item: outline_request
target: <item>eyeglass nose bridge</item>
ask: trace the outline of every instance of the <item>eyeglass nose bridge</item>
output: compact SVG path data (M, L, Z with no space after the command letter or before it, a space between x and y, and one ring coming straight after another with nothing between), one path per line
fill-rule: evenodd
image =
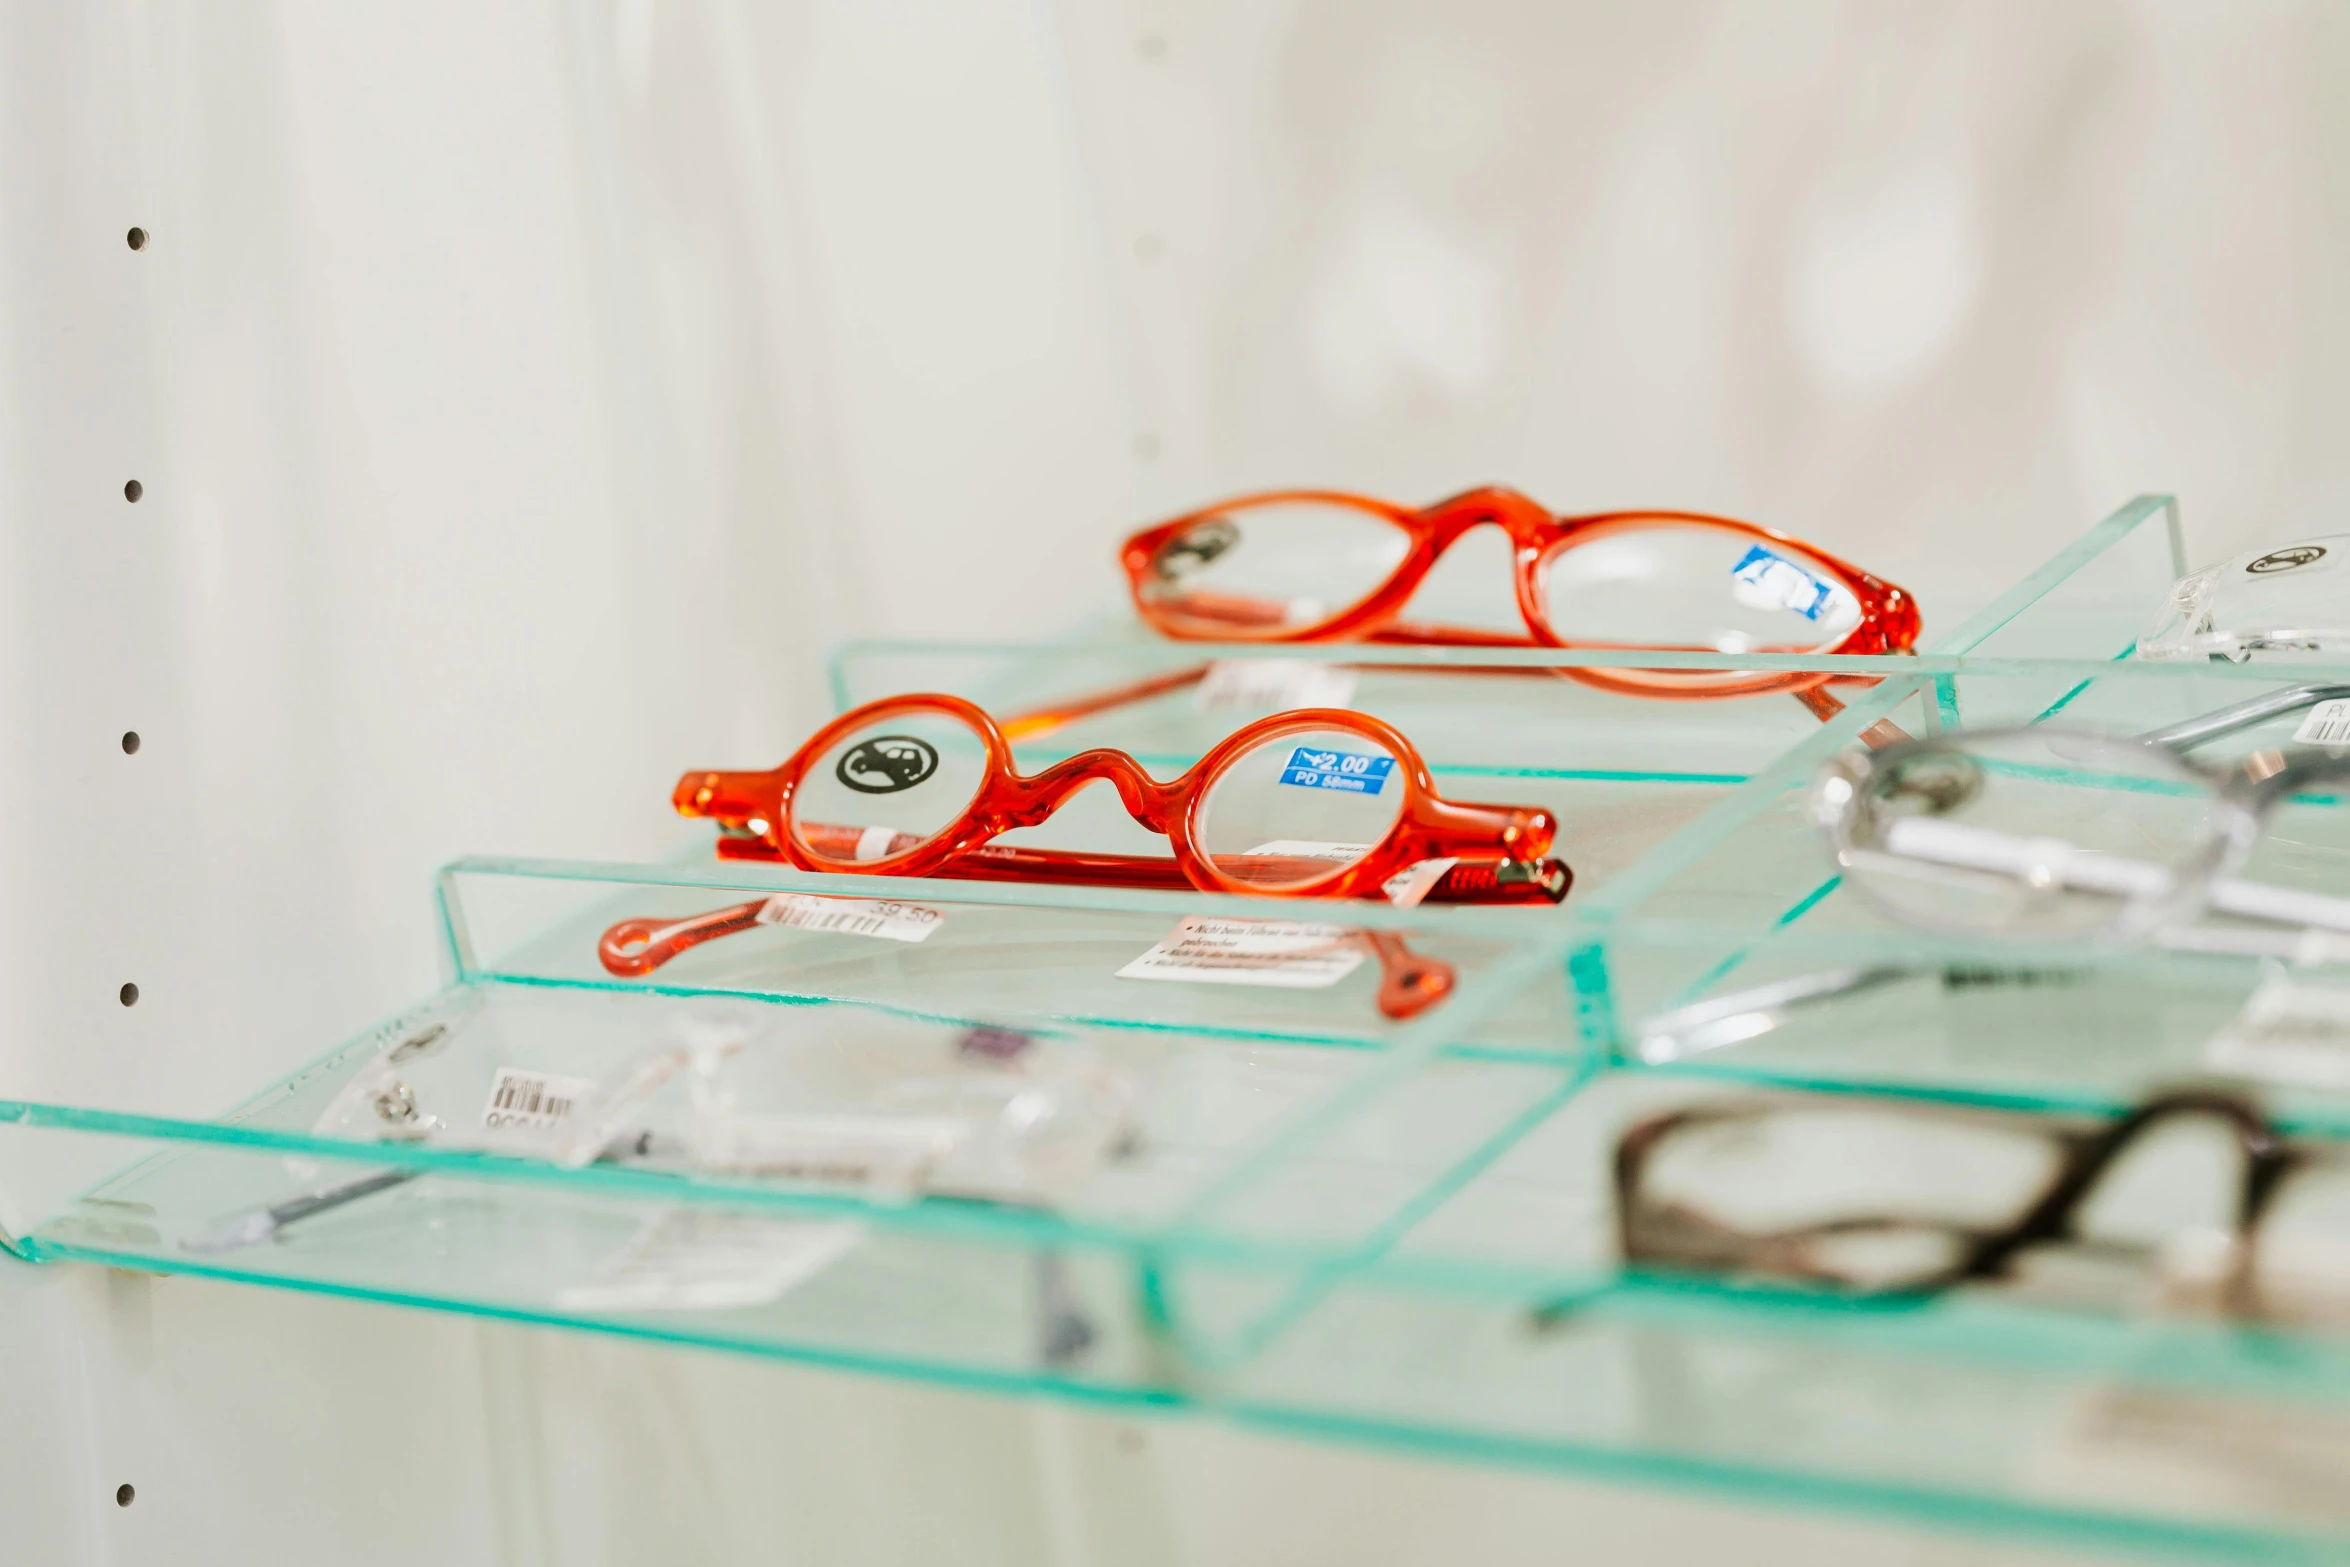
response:
M1162 783L1150 776L1134 758L1119 750L1100 748L1075 754L1032 776L1007 776L1016 797L999 813L1003 830L1039 825L1058 812L1076 793L1092 782L1105 779L1113 786L1127 812L1140 826L1168 836L1183 795L1180 783Z

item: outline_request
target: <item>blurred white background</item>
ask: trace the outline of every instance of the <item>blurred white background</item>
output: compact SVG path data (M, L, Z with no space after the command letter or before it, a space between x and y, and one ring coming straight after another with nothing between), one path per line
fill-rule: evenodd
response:
M432 867L466 850L647 857L679 842L667 789L682 765L770 763L822 713L822 652L847 635L1031 637L1121 613L1114 542L1152 517L1262 483L1323 483L1417 501L1500 480L1566 511L1643 504L1726 511L1810 537L1918 591L1932 636L2137 490L2178 491L2195 559L2350 524L2350 257L2350 8L2313 3L1372 0L599 1L521 6L92 0L0 12L0 878L0 1094L210 1112L433 984ZM0 1329L47 1366L95 1356L122 1319L12 1312L10 1274ZM206 1419L143 1384L135 1420L98 1420L89 1453L143 1421L199 1453ZM279 1373L300 1383L336 1361L324 1317ZM335 1472L325 1495L364 1496L367 1476Z
M1645 504L1724 511L1809 536L1919 592L1930 638L2136 490L2177 490L2196 559L2343 525L2350 445L2325 434L2350 404L2350 12L2332 3L1520 3L696 3L638 0L523 7L108 3L11 12L0 29L1 592L9 593L20 732L55 737L0 780L19 886L48 889L114 860L142 867L133 903L240 936L156 992L202 997L202 1020L262 1015L292 1060L418 992L433 959L421 901L430 868L464 850L644 857L679 842L666 791L681 766L770 762L821 715L821 654L846 635L1031 637L1123 613L1113 545L1138 523L1251 485L1319 483L1420 500L1499 480L1566 510ZM73 962L52 892L0 968ZM112 738L133 727L157 743L126 771ZM267 1003L222 976L267 973Z

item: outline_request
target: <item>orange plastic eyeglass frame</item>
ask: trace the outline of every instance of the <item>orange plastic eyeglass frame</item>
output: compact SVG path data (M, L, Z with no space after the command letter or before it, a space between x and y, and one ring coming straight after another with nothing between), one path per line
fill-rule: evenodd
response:
M1208 892L1319 898L1379 897L1390 877L1425 860L1457 859L1446 901L1554 902L1565 893L1566 869L1545 860L1557 833L1555 819L1543 808L1449 802L1437 794L1426 762L1400 731L1368 714L1307 708L1269 716L1233 732L1179 778L1160 783L1123 750L1082 751L1030 777L1016 772L1006 734L982 708L950 694L929 693L881 699L835 718L778 768L768 772L693 772L680 779L672 800L680 814L720 822L722 858L780 860L813 872L1067 881L1130 887L1190 886ZM1201 812L1215 783L1241 758L1286 735L1337 731L1375 744L1395 758L1400 800L1395 822L1366 855L1349 864L1270 856L1210 856L1198 838ZM810 769L851 736L878 723L920 715L940 716L968 726L987 752L981 782L957 819L924 839L901 831L884 856L861 860L853 857L863 832L852 825L795 822L793 799ZM996 836L1044 822L1078 791L1097 780L1108 780L1136 822L1169 838L1173 859L992 846Z
M1284 643L1333 641L1628 651L1719 651L1713 648L1571 639L1555 633L1541 609L1544 574L1559 553L1609 536L1656 526L1701 527L1792 548L1829 570L1857 601L1861 618L1831 648L1800 650L1828 656L1898 654L1913 651L1921 626L1915 599L1906 591L1791 535L1732 518L1693 512L1650 510L1561 517L1511 489L1486 485L1419 509L1340 491L1304 490L1261 492L1221 502L1140 531L1126 540L1120 554L1137 611L1149 626L1173 640ZM1308 502L1353 509L1378 517L1406 533L1410 548L1391 574L1367 595L1314 623L1293 628L1283 623L1284 606L1239 596L1219 596L1210 614L1186 615L1165 603L1154 603L1149 591L1167 549L1202 525L1247 507ZM1525 633L1403 621L1408 602L1444 553L1474 528L1501 527L1512 545L1515 598ZM1816 671L1753 671L1736 677L1714 672L1575 667L1456 669L1461 672L1562 677L1623 695L1700 701L1785 691L1825 720L1844 706L1823 688L1844 677ZM1196 666L1016 716L1004 724L1015 739L1037 735L1084 716L1194 684L1206 674L1206 666Z

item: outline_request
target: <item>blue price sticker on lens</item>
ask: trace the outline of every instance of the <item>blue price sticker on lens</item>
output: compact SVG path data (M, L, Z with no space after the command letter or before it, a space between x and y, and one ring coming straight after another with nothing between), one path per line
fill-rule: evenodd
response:
M1828 606L1835 594L1835 585L1812 574L1793 561L1760 546L1752 546L1732 569L1734 595L1744 602L1760 608L1785 609L1816 621Z
M1394 758L1297 746L1279 778L1281 784L1369 795L1379 795L1395 765Z

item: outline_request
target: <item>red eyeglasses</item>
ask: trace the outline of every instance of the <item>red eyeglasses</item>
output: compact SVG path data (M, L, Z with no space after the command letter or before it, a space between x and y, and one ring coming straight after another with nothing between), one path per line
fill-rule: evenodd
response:
M817 872L1057 881L1326 898L1398 896L1404 901L1557 903L1572 881L1566 865L1548 857L1556 824L1546 809L1451 802L1436 795L1426 764L1400 732L1366 714L1306 709L1265 718L1230 735L1180 778L1161 784L1120 750L1085 751L1031 777L1016 773L1003 731L982 709L952 695L926 694L884 699L842 715L773 772L694 772L681 779L672 800L682 814L717 820L722 858L781 860ZM1043 823L1084 786L1107 779L1135 821L1168 837L1173 858L1039 849L993 844L998 834ZM635 919L615 923L600 942L600 961L614 974L643 975L692 946L763 923L764 899L677 920ZM1359 931L1342 938L1366 945L1383 967L1379 1007L1391 1017L1409 1017L1451 991L1451 967L1415 956L1394 933Z
M1132 887L1192 887L1211 892L1314 897L1378 897L1396 874L1437 859L1457 862L1426 896L1435 901L1556 902L1572 878L1564 865L1547 859L1556 824L1546 809L1450 802L1437 795L1426 764L1404 736L1377 718L1339 710L1298 710L1259 720L1226 737L1180 778L1161 784L1123 751L1100 749L1074 755L1031 777L1017 773L1003 730L981 708L952 695L923 693L872 702L834 720L773 772L689 772L672 796L679 813L720 822L722 858L781 860L816 872L1070 881ZM999 834L1045 822L1080 788L1107 779L1136 823L1168 837L1173 859L992 845Z
M1232 642L1355 641L1618 650L1855 655L1908 652L1920 631L1915 600L1903 590L1802 541L1746 522L1695 513L1644 510L1559 518L1514 490L1483 486L1420 510L1336 491L1281 491L1241 497L1148 528L1127 539L1121 554L1137 609L1148 624L1169 638ZM1441 556L1471 529L1498 526L1511 542L1519 631L1406 621L1402 613ZM1670 698L1715 698L1789 691L1826 717L1842 709L1822 688L1836 676L1814 672L1562 668L1544 671L1624 694ZM1015 738L1198 681L1204 665L1006 721Z

